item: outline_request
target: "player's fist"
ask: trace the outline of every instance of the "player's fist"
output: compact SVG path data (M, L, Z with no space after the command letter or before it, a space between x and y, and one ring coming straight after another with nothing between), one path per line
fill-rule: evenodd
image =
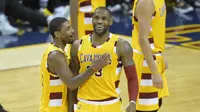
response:
M169 65L168 66L168 62L165 58L164 60L164 66L165 64L164 68L165 70L168 69Z
M159 89L162 89L163 87L163 81L161 75L162 74L152 74L152 76L153 86Z

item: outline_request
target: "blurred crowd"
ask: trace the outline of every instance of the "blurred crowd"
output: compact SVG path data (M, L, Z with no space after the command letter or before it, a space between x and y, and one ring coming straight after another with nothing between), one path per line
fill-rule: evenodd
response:
M37 30L41 27L47 26L50 20L57 16L61 16L69 18L70 15L69 10L70 10L69 3L70 0L1 0L0 5L0 35L9 35L17 33L19 31L19 27L25 27L30 24L32 31ZM194 10L194 8L200 8L200 0L168 0L168 3L173 4L173 9L181 14L184 14L190 12ZM121 11L122 13L131 14L132 14L132 8L134 0L107 0L106 2L108 8L113 12Z
M200 8L200 0L176 0L176 3L174 7L175 11L179 12L180 14L184 14L190 12L194 10L194 8Z
M47 26L48 22L56 16L64 16L68 17L69 15L69 0L1 0L0 5L0 31L1 35L10 35L18 32L19 31L18 27L24 27L28 25L30 25L33 31L41 27Z

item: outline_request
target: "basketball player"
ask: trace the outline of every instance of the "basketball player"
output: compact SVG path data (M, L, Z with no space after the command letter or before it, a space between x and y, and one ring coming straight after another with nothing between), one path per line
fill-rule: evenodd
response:
M54 40L52 44L49 45L42 58L41 67L41 76L42 90L42 94L40 108L40 112L68 112L67 97L67 86L70 90L74 90L86 81L95 73L95 71L100 69L110 63L109 61L110 57L107 53L103 54L100 58L92 61L92 65L81 73L81 74L75 77L72 77L73 75L69 68L68 63L69 63L68 58L68 57L63 51L66 44L68 44L73 43L74 39L74 31L66 18L57 17L50 22L49 29L52 36Z
M70 12L71 17L70 21L72 22L72 27L73 27L75 31L76 37L80 37L78 38L85 36L83 35L91 34L89 33L93 32L92 19L92 15L96 8L101 6L105 6L106 4L106 0L70 0L70 10L71 14Z
M94 32L90 34L85 36L80 40L75 41L72 46L71 53L71 63L73 67L72 70L75 74L82 73L89 67L91 66L91 62L93 58L101 56L104 52L108 52L111 56L111 63L107 66L105 68L101 69L94 74L89 80L79 87L78 94L78 103L76 109L75 107L76 112L121 112L121 103L119 93L120 95L119 85L120 79L120 75L123 65L124 67L125 73L127 77L128 83L129 98L130 102L127 108L127 112L135 112L136 107L135 102L137 97L138 91L138 84L136 71L133 59L132 58L133 55L132 48L129 43L121 39L116 35L109 32L109 29L113 22L111 12L105 7L100 7L95 10L93 15L92 20Z
M85 35L86 35L93 32L92 19L92 15L94 11L97 7L104 6L106 5L106 0L70 0L70 21L75 32L75 38L76 40L79 39ZM66 51L69 56L70 54L71 45L67 45L65 49L65 53Z
M162 98L169 95L168 88L165 75L164 73L165 67L165 63L162 54L165 48L165 32L166 12L165 1L163 0L135 0L133 10L133 24L134 26L132 34L132 40L134 55L134 60L136 64L137 72L139 80L140 87L139 92L137 103L137 111L140 112L157 112L157 111L160 107L162 103Z

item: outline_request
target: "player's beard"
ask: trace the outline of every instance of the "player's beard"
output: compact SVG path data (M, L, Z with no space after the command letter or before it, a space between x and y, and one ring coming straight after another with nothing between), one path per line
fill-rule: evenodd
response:
M75 40L75 38L70 36L66 38L65 43L68 44L73 44L73 43Z
M106 28L105 26L104 29L100 31L99 31L95 28L94 27L94 32L98 35L100 36L105 34L108 30L107 26Z
M70 39L66 41L66 44L73 44L74 40L75 39Z
M67 44L73 44L74 40L70 40Z

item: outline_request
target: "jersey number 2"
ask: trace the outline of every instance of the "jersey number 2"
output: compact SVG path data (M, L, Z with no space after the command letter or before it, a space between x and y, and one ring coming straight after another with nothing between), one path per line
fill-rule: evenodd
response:
M101 69L95 73L95 76L100 77L102 76L102 69ZM88 69L90 66L87 66Z

